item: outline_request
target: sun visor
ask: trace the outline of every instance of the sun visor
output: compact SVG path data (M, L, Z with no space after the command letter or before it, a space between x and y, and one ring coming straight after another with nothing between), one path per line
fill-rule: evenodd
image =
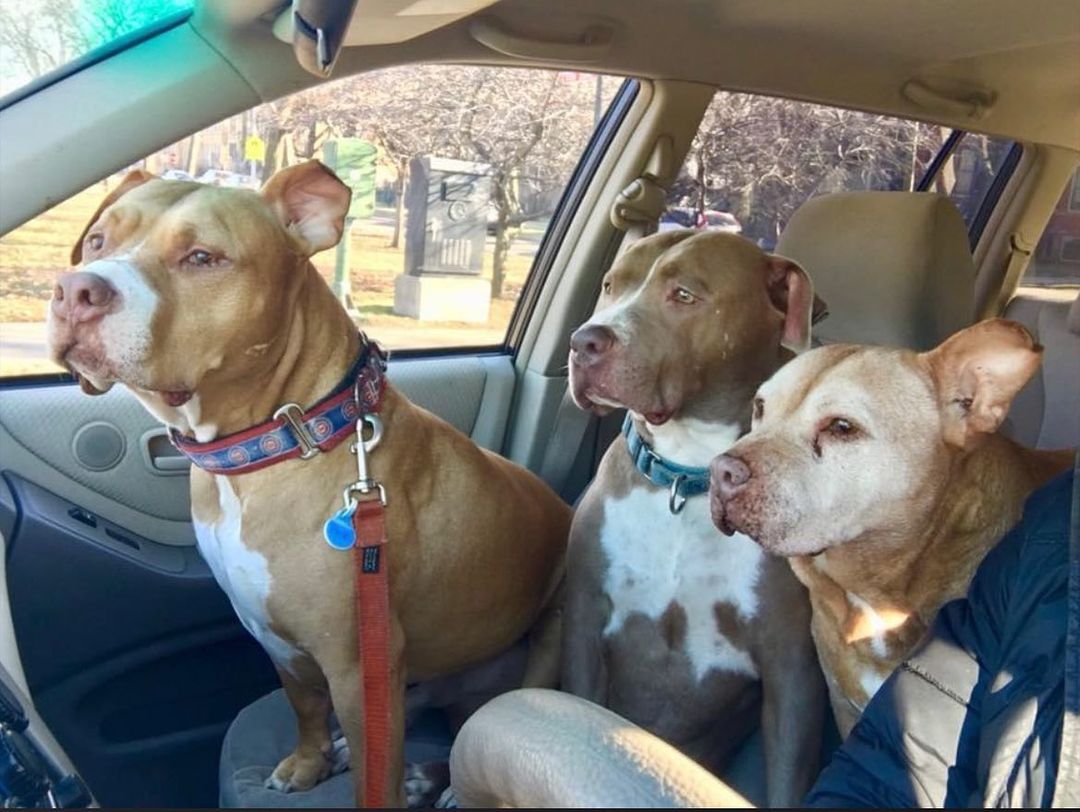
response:
M300 65L311 73L324 78L329 76L342 47L398 43L420 36L495 4L496 0L365 0L362 4L355 0L292 0L291 7L282 12L275 21L273 28L276 38L292 44Z

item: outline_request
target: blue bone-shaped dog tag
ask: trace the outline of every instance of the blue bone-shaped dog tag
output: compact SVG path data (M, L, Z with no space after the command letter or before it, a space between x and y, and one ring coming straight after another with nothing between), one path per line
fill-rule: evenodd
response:
M354 504L337 512L324 523L324 538L331 547L340 550L349 550L356 544L356 535L352 519L357 506Z

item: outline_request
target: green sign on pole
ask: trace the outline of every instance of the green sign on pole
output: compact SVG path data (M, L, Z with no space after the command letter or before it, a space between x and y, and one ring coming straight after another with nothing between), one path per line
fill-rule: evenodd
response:
M375 182L377 149L375 145L365 140L357 138L339 138L327 142L323 148L326 162L342 181L352 189L352 201L347 217L354 219L370 218L373 214L375 206Z
M352 300L349 280L351 229L354 220L372 217L375 207L375 170L377 150L374 144L358 138L339 138L327 142L323 147L323 157L325 162L352 191L351 203L346 218L344 234L336 249L334 278L332 288L339 301L352 313L356 312Z

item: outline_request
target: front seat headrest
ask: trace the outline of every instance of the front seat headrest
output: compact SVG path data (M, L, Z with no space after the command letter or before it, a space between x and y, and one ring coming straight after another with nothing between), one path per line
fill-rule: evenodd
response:
M780 238L776 252L801 264L810 274L815 290L828 305L829 317L815 327L815 338L826 343L844 342L888 345L920 350L930 349L954 332L973 323L975 271L965 222L951 201L940 194L923 193L859 191L830 194L810 199L795 212Z

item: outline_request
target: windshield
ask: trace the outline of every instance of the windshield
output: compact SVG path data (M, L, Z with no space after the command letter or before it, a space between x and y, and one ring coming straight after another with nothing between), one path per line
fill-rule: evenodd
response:
M194 0L0 0L0 96L11 94L39 77L61 68L122 37L152 25L174 14L191 8Z

